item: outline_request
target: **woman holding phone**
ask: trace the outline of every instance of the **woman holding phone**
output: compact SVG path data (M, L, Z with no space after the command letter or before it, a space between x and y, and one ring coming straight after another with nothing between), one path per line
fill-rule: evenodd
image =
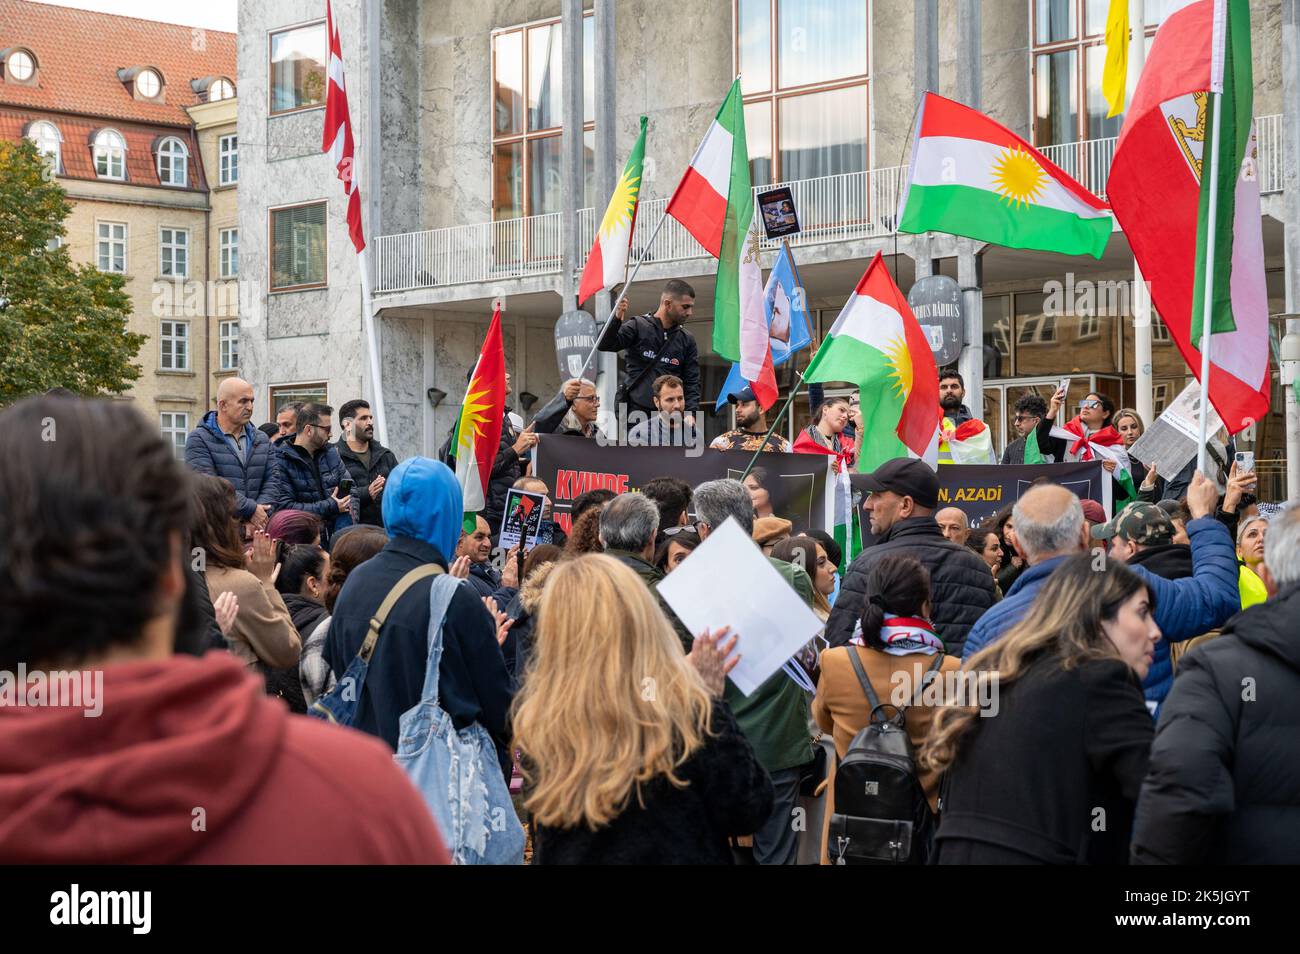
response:
M1112 475L1114 499L1116 507L1133 496L1116 478L1117 469L1122 465L1104 455L1101 449L1112 448L1123 451L1125 442L1114 425L1116 406L1110 396L1097 392L1089 392L1077 406L1077 414L1062 426L1056 425L1056 418L1066 399L1070 379L1064 379L1049 402L1048 415L1040 422L1036 433L1039 449L1044 455L1052 453L1057 461L1068 462L1100 460L1104 469Z

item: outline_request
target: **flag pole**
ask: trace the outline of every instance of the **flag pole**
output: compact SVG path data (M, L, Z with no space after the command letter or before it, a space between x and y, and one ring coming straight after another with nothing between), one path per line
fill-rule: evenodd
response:
M1222 93L1209 92L1213 102L1212 119L1205 147L1209 154L1210 195L1207 225L1205 273L1201 337L1200 341L1201 363L1200 381L1202 402L1200 419L1197 469L1208 478L1208 424L1211 405L1209 382L1211 371L1211 348L1216 234L1216 222L1219 152L1217 145L1220 135L1220 110Z
M799 372L794 384L791 388L790 393L768 430L763 440L753 455L739 479L743 482L755 465L759 455L763 451L775 430L788 409L803 382L803 372Z
M374 322L369 275L367 248L357 255L361 281L363 318L373 390L375 428L379 443L385 447L389 447L377 341Z
M644 246L640 257L629 275L625 275L625 280L619 293L612 306L611 311L603 325L596 339L597 344L604 336L615 319L620 305L626 297L631 282L648 256L651 247L661 228L668 216L665 205L665 210ZM594 344L577 376L582 379L598 349Z

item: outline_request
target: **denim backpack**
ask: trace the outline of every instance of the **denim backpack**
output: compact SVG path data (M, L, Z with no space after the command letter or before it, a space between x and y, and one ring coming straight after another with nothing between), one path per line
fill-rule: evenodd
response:
M440 703L438 691L444 617L460 581L446 575L434 580L430 593L429 650L421 701L401 716L396 760L424 797L456 864L522 864L525 832L516 814L497 757L496 748L487 730L476 722L458 731Z
M394 586L383 600L370 621L366 638L342 677L331 691L317 699L308 709L308 715L344 726L352 726L366 678L370 661L387 615L398 600L417 580L444 573L436 564L425 564L406 573Z

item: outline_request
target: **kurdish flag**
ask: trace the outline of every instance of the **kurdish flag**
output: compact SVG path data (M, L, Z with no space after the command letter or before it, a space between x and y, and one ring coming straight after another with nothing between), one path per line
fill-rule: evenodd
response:
M605 212L583 271L578 296L580 304L599 291L610 288L625 279L630 247L637 214L647 131L647 116L641 116L639 136L631 152Z
M936 464L939 420L938 374L929 342L878 251L803 375L805 383L845 381L858 385L864 426L859 436L857 467L867 473L886 461L900 457L918 457Z
M1258 144L1252 117L1253 108L1249 10L1246 0L1196 0L1169 11L1155 37L1118 140L1107 190L1159 312L1183 358L1199 378L1202 361L1199 349L1207 283L1212 285L1209 398L1230 434L1264 418L1270 407L1268 297L1265 279L1258 173ZM1214 254L1212 276L1204 266L1212 239ZM1213 181L1215 229L1209 229ZM1217 161L1218 178L1210 175Z
M907 179L900 198L898 231L912 233L938 231L1004 246L1101 257L1113 227L1108 206L1021 138L980 112L927 91L919 111Z
M736 79L666 208L666 214L678 220L718 262L715 290L713 348L718 355L740 364L742 377L749 381L762 408L770 408L777 395L764 301L760 257L761 231L753 198L740 81Z
M466 532L473 532L475 514L484 508L491 470L499 449L500 435L505 413L505 361L499 308L494 313L479 357L468 385L460 417L450 442L450 454L455 457L455 472L462 489Z

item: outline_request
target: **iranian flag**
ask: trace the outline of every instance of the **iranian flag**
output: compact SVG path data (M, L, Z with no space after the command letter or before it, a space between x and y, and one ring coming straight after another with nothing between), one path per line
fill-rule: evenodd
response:
M1230 434L1263 419L1269 408L1268 315L1253 108L1249 8L1246 0L1196 0L1168 13L1155 38L1118 140L1107 190L1158 311L1187 364L1199 379L1203 359L1199 349L1207 283L1212 283L1209 398ZM1216 201L1211 205L1211 169L1217 165ZM1213 273L1205 268L1212 241ZM1218 126L1213 123L1218 99Z
M760 259L760 229L751 185L740 80L736 79L667 206L666 214L676 219L718 261L714 308L713 349L718 355L739 363L742 376L749 382L760 404L765 410L776 401L777 390L768 333Z
M912 233L939 231L1008 247L1101 257L1113 227L1107 204L1082 186L1024 140L980 112L933 93L926 93L919 108L907 179L900 198L898 231Z
M859 387L863 428L858 436L857 465L860 472L869 472L890 459L907 456L921 458L934 465L937 461L939 402L937 370L929 342L897 285L890 276L878 251L803 375L806 383L844 381Z
M603 217L583 271L578 296L580 304L599 291L609 288L625 280L631 242L637 214L647 131L647 116L640 117L640 133L612 195Z
M467 388L461 414L451 439L450 452L455 458L455 472L462 489L465 532L474 532L475 514L484 509L491 470L499 449L500 435L505 413L505 361L499 308L494 313L480 354Z

